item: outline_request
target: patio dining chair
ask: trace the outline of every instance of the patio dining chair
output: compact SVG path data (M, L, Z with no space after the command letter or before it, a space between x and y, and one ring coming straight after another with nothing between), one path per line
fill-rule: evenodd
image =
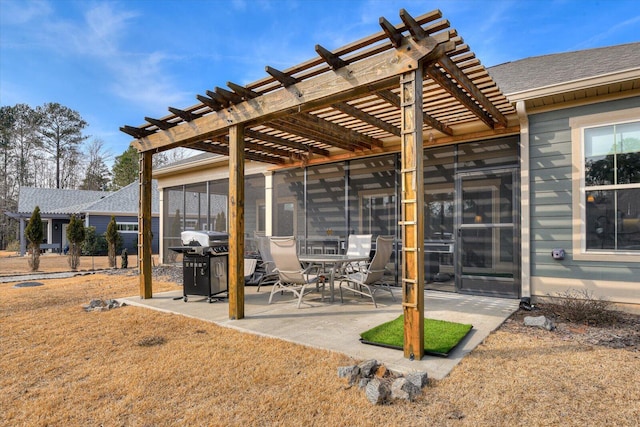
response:
M303 297L315 289L321 288L322 292L322 300L324 300L325 280L324 276L311 273L318 268L314 266L303 268L298 258L297 251L297 247L295 237L270 237L270 249L278 276L278 280L273 284L269 300L269 304L271 304L273 295L278 292L292 292L298 299L297 308L300 308Z
M372 246L372 234L364 234L360 235L352 234L348 238L348 244L346 254L347 255L362 257L368 257L370 254ZM345 266L344 273L354 273L358 271L366 270L368 262L364 261L350 263Z
M270 248L270 241L268 236L261 235L256 237L258 244L258 250L262 261L259 266L263 273L258 283L256 292L259 292L262 285L273 285L278 279L278 274L275 270L275 265Z
M370 297L377 309L377 305L374 295L378 289L388 290L395 302L395 297L389 285L384 279L385 268L391 257L393 245L393 236L378 236L376 240L376 250L373 258L366 268L360 271L345 274L340 280L339 286L340 292L341 302L344 302L343 297L343 283L347 290L357 294Z

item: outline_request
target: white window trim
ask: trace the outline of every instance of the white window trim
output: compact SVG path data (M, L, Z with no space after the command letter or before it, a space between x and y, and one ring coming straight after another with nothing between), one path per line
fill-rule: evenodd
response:
M138 222L116 222L117 230L119 233L128 234L138 234L138 229L134 230L121 230L117 228L121 225L135 225L137 229L138 225Z
M640 262L640 253L636 252L615 251L609 250L598 251L594 250L586 251L586 210L584 168L584 129L599 126L620 124L640 120L640 108L634 108L625 110L581 116L570 118L569 123L571 129L572 161L573 168L572 175L572 202L573 222L572 233L573 259L583 261L628 262Z

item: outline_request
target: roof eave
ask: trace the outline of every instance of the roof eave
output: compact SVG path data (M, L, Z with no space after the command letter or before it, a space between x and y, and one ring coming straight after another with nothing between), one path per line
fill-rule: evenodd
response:
M507 99L514 104L519 101L526 101L552 95L579 90L583 90L599 86L618 83L635 79L640 79L640 67L634 68L577 80L570 81L557 84L530 89L523 91L506 94Z

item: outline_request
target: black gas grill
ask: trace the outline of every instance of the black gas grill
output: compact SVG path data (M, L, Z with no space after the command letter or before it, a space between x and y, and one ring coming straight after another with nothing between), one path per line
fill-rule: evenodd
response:
M183 254L183 299L186 303L189 295L206 296L210 303L224 298L223 293L228 293L228 243L229 237L227 233L211 231L183 231L181 235L182 246L169 248L169 249Z

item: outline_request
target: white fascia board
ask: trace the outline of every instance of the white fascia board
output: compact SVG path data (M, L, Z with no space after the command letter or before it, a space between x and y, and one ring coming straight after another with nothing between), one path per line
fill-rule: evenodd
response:
M576 90L581 90L636 79L640 79L640 68L632 68L634 69L625 70L607 74L551 85L508 94L506 96L510 102L514 103L518 101L524 101Z

